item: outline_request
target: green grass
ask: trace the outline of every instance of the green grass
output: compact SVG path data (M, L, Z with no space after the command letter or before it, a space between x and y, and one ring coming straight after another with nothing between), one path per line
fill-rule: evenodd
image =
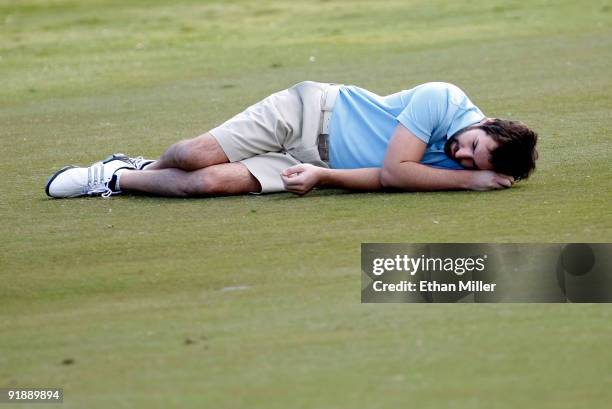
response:
M612 397L610 307L592 305L360 305L360 242L612 242L611 181L612 76L612 3L608 1L327 1L313 2L86 1L0 0L0 134L2 145L0 215L0 386L64 386L66 408L142 407L283 408L389 408L410 405L426 408L607 407ZM540 158L534 178L507 191L484 193L359 194L320 190L300 199L289 194L186 200L132 197L101 199L47 200L42 189L49 174L67 163L88 164L114 151L153 156L178 139L198 135L270 93L306 79L359 85L383 95L427 81L449 81L462 86L487 115L522 119L540 132Z

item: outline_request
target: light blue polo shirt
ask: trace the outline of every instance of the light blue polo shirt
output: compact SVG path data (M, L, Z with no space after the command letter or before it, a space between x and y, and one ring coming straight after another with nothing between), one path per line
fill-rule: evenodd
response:
M434 167L452 169L462 169L461 165L448 157L444 152L444 143L457 131L482 120L485 116L469 99L461 89L452 84L440 82L431 82L387 96L380 96L361 88L350 86L341 87L331 117L329 149L331 167L341 169L381 167L390 140L399 121L417 137L427 144L421 163Z

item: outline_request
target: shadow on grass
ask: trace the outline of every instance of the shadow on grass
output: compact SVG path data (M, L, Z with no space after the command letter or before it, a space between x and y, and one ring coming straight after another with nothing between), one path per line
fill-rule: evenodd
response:
M451 196L459 199L476 195L489 198L493 195L516 193L527 189L525 185L518 184L509 189L493 190L480 192L476 191L451 191L417 192L388 191L382 192L362 192L337 189L315 189L307 194L302 196L287 192L270 193L261 195L257 194L247 194L227 196L179 197L152 196L144 194L132 193L108 198L92 197L69 198L69 201L77 201L81 202L90 200L107 201L126 200L140 202L183 203L206 202L212 201L233 203L237 201L278 201L299 200L335 198L380 198L395 199L403 197L410 198L420 197L424 198L443 197ZM67 203L65 199L50 198L45 196L39 200L44 201L59 200L63 203Z

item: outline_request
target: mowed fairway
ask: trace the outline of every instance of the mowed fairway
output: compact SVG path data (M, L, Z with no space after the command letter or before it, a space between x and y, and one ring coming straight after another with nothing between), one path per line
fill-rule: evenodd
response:
M65 408L556 408L605 408L612 402L612 309L604 305L360 305L360 243L366 242L612 242L612 137L612 4L609 0L565 1L218 1L0 1L0 193L0 387L63 387ZM427 81L449 81L461 86L488 116L519 118L540 132L540 160L533 178L506 191L483 193L358 194L319 190L301 198L289 194L182 200L132 196L50 201L42 191L48 176L65 164L87 165L115 151L155 157L177 139L196 136L271 93L306 79L359 85L383 95Z

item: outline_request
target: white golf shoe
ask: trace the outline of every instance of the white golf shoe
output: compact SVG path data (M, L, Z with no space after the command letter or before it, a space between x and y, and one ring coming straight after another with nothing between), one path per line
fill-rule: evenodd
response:
M120 190L112 189L109 185L115 173L121 169L135 169L135 167L130 161L119 158L107 158L105 161L95 163L89 167L80 167L68 166L61 169L52 176L47 183L45 190L48 196L56 198L64 198L86 196L101 196L105 198L120 193Z

